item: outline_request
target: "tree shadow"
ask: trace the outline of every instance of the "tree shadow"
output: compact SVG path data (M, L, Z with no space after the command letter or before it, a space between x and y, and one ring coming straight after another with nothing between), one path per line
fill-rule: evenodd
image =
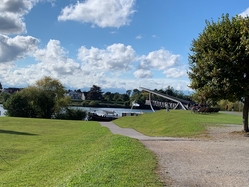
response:
M34 136L38 134L36 134L24 132L22 132L7 130L1 130L0 128L0 135L1 133L4 134L8 134L21 135L25 135Z

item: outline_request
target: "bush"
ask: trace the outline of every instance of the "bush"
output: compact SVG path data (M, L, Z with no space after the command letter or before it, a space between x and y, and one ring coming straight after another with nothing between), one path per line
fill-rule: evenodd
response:
M82 102L82 106L87 107L88 106L90 101L85 100Z
M95 101L91 101L89 104L90 107L95 107L99 106L99 102Z
M86 118L87 114L87 112L80 109L67 108L66 107L64 111L62 111L54 116L54 118L58 119L71 120L84 120Z
M29 104L28 98L20 93L21 92L17 92L9 97L6 102L3 103L3 106L6 111L7 109L6 114L7 116L18 117L29 117L32 110Z

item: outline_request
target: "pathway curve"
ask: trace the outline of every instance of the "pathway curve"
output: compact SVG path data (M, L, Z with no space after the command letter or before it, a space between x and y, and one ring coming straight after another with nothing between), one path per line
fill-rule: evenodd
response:
M147 136L133 129L129 128L122 128L116 125L112 122L98 122L102 125L100 126L104 126L110 129L110 131L114 134L118 134L126 136L137 139L143 141L188 141L191 139L183 138L165 137L153 137Z

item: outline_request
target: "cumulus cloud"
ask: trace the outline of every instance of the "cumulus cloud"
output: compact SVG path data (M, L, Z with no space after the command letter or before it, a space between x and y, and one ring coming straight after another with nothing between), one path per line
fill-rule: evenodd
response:
M22 15L27 13L33 6L37 1L38 0L2 0L1 4L0 5L0 11L3 12L13 13Z
M152 77L151 69L152 70L163 71L166 76L169 77L179 77L185 75L181 72L179 75L179 71L175 71L178 70L174 67L179 66L180 66L180 55L173 54L170 52L164 49L160 49L160 50L150 52L147 56L143 55L145 56L140 57L140 61L141 61L138 67L138 70L133 74L138 78L145 78Z
M77 21L85 23L91 23L98 26L103 28L106 27L116 27L118 28L122 26L127 25L130 23L131 16L133 15L135 11L134 8L135 0L85 0L87 1L79 2L79 0L76 4L67 6L62 10L60 16L59 14L58 20L62 21L71 20Z
M34 56L39 63L34 67L44 74L51 74L56 76L57 77L62 76L72 75L74 72L79 70L80 66L79 64L74 61L74 60L67 57L67 53L65 49L61 46L59 41L57 40L50 40L47 45L45 49L40 49L35 52Z
M161 50L150 52L147 56L143 56L142 58L142 62L140 64L140 68L143 69L153 69L164 70L169 67L177 65L179 62L180 55L176 55L164 49L159 49Z
M26 26L24 22L22 20L18 15L6 13L7 14L1 14L0 17L0 33L7 34L16 34L25 33L26 31Z
M178 67L180 68L170 68L166 70L163 72L166 76L167 77L176 78L180 77L187 76L187 70L182 67Z
M26 31L26 26L23 20L23 16L28 13L31 9L38 1L39 0L2 0L1 4L0 5L0 13L1 11L0 20L0 33L5 34L16 34L25 33Z
M67 53L65 49L61 46L59 40L50 40L46 46L46 47L42 49L38 49L32 53L32 55L38 63L30 65L26 67L16 69L11 63L5 64L1 67L0 63L0 73L5 73L4 79L11 85L28 85L32 84L39 79L43 78L45 76L49 76L60 79L64 84L70 85L70 84L75 86L77 81L80 82L79 76L80 78L84 72L80 70L80 64L75 62L73 59L67 57Z
M153 76L152 72L148 70L140 69L134 72L134 76L137 78L152 78Z
M188 84L184 81L179 79L170 79L174 77L184 76L184 68L178 65L179 56L171 53L163 49L149 53L147 56L138 57L134 49L130 46L119 43L115 43L102 49L96 48L95 47L87 48L83 46L78 50L78 60L73 59L68 57L68 52L63 48L58 40L50 40L44 48L38 49L34 43L34 47L27 46L25 48L24 42L18 42L23 45L17 49L28 49L22 53L16 53L19 54L18 59L28 53L37 63L34 63L25 67L19 68L11 61L8 63L0 63L0 80L14 86L26 86L31 84L45 76L50 76L59 79L66 87L79 88L85 88L97 85L104 89L112 88L127 89L132 89L141 87L156 88L160 89L173 84L175 89L186 89ZM164 73L167 78L154 78L153 73L161 73L160 74ZM140 62L139 69L135 70L135 66ZM18 37L13 41L21 41ZM12 39L5 36L5 40ZM138 79L135 79L129 75L133 75ZM27 38L23 37L25 42ZM39 42L36 38L35 42ZM6 53L10 53L10 51L6 51Z
M11 62L16 60L21 59L35 51L37 48L37 47L39 40L31 36L17 36L13 38L10 38L4 35L1 35L0 33L0 63L2 63Z
M86 66L91 69L104 71L114 71L112 70L119 71L126 71L130 69L131 69L131 64L135 59L136 58L134 49L130 46L126 46L123 44L118 43L107 47L106 49L100 49L92 47L89 49L83 46L79 49L78 54L78 59L82 61L83 65Z
M245 11L240 14L242 17L246 17L249 16L249 9L248 7Z

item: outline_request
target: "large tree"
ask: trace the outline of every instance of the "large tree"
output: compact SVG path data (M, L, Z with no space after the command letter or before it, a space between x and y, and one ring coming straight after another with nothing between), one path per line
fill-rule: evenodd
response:
M200 95L203 100L208 100L217 101L221 99L227 99L231 101L240 101L244 102L243 113L243 127L244 131L248 132L248 118L249 96L249 17L245 17L237 16L230 18L228 14L226 14L219 18L217 22L211 21L212 22L206 21L206 26L201 34L199 34L198 38L193 40L191 50L192 54L189 55L189 62L190 70L188 74L191 81L190 87L195 90L198 95Z
M70 98L65 96L66 92L66 90L65 88L59 80L51 78L52 77L47 76L37 81L34 86L36 88L42 92L45 92L48 97L48 99L52 99L53 103L54 101L54 106L52 107L52 111L55 113L60 111L61 109L62 108L68 106L68 104L72 101L69 99Z
M94 85L90 88L90 90L87 95L87 99L90 100L101 100L103 97L103 93L101 89L101 87Z

